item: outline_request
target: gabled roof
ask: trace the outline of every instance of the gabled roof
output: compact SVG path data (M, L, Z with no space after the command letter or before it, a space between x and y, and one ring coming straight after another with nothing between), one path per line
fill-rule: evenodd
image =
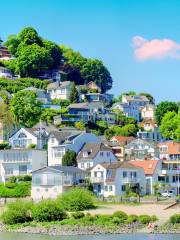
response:
M16 130L16 131L11 134L10 138L22 129L23 129L28 132L34 136L38 138L40 137L40 133L41 135L41 137L47 137L44 131L45 130L41 131L35 128L27 128L23 127Z
M57 172L63 173L64 172L80 173L84 173L84 171L76 167L72 166L62 166L58 165L60 166L46 166L36 170L31 173L33 173L40 172L46 169L53 170Z
M61 82L60 83L58 82L54 82L49 84L47 87L48 90L55 89L55 90L58 89L64 88L68 87L71 83L70 81L65 81Z
M90 159L94 159L95 157L98 153L98 152L103 151L111 151L110 148L109 148L102 143L86 143L83 147L79 153L77 157L77 161L80 161L85 160L85 161ZM86 157L83 156L83 153L86 152L88 153L88 156Z
M124 144L124 145L136 139L132 136L114 136L111 138L111 142L113 138L114 139L120 144Z
M123 95L124 99L125 97L127 101L130 102L141 102L139 101L145 102L143 101L148 102L149 102L149 100L146 96L136 95L135 96Z
M144 127L146 124L150 124L151 126L155 128L156 126L157 128L157 125L154 120L150 118L149 119L145 118L147 119L143 119L143 121L138 124L140 127Z
M141 168L140 166L136 166L132 164L132 163L128 161L129 162L124 161L126 162L122 162L108 163L100 163L100 165L107 169L113 169L124 168L137 169Z
M153 175L156 169L158 164L158 160L145 160L141 161L131 161L131 164L137 167L140 167L144 169L145 176L146 175Z

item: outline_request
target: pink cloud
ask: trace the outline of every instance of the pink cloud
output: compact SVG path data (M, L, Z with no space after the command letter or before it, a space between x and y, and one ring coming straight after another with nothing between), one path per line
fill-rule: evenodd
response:
M134 50L134 54L137 59L139 60L156 59L161 59L166 57L175 58L180 58L180 44L179 44L174 41L170 39L156 39L148 40L140 36L135 36L133 39Z

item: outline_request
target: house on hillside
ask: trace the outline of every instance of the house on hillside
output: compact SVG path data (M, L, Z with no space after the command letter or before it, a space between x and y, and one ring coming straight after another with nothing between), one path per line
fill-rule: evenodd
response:
M43 150L27 149L8 149L6 150L0 150L0 180L1 182L5 182L8 178L14 176L31 174L31 172L36 170L45 166L47 166L47 152Z
M36 93L36 100L44 104L47 104L50 100L49 94L44 91L46 90L36 88L34 87L28 87L20 91L32 91Z
M70 189L75 186L80 186L84 185L86 174L85 172L75 167L67 166L46 166L48 167L44 167L32 172L32 179L31 196L34 201L39 201L43 199L54 199L64 192L68 191Z
M141 108L140 110L141 114L141 118L144 119L150 119L154 120L155 116L155 105L151 104L147 104L147 105Z
M137 160L139 161L131 161L130 163L135 166L143 168L145 174L146 180L146 194L150 195L155 193L154 192L153 185L159 181L159 174L161 173L162 163L160 160L145 160L141 161Z
M94 166L91 170L91 181L93 185L93 189L94 193L98 196L102 196L106 197L111 196L120 196L125 195L126 191L126 186L128 186L136 192L136 191L140 191L143 196L146 192L146 181L144 172L143 168L134 166L129 162L118 162L116 163L100 163Z
M1 67L0 65L0 78L3 78L12 79L12 76L11 71L4 67ZM0 59L1 61L1 57Z
M2 45L0 41L0 60L8 60L12 58L11 54L9 52L7 47Z
M117 158L121 161L124 161L125 159L125 146L132 141L136 139L135 138L131 136L128 137L124 136L113 136L110 140L111 147L112 151Z
M48 134L44 129L32 128L26 128L22 127L14 132L10 137L9 139L9 143L13 149L20 148L27 148L31 146L31 144L34 144L36 147L36 149L42 149L45 144L47 143L48 139Z
M136 139L130 142L130 143L126 145L125 150L126 159L128 160L143 159L141 160L154 158L157 157L158 159L159 155L159 152L157 147L155 143L151 143L143 140L141 139Z
M50 83L47 87L47 92L49 95L51 100L55 99L59 99L68 100L70 95L70 90L71 82L69 81L59 82L61 81L58 81Z
M49 166L58 165L62 165L62 159L65 154L68 150L72 150L76 152L78 154L79 152L86 143L98 143L101 141L100 140L95 134L91 133L87 133L83 131L79 131L76 129L61 129L60 131L56 131L52 132L51 133L48 140L48 164Z
M96 91L97 93L101 93L101 89L95 82L91 81L90 82L86 84L87 89L90 91Z
M80 169L87 169L91 168L95 165L99 163L108 163L117 162L117 160L115 156L112 152L111 149L106 146L102 143L97 143L90 142L92 143L86 143L81 149L77 156L77 160L78 166Z

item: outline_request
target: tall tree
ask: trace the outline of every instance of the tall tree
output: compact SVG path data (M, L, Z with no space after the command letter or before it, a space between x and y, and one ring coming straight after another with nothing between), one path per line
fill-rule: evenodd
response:
M65 166L77 166L76 156L76 152L75 152L72 150L68 150L65 154L62 159L62 165Z
M32 91L19 91L18 93L14 94L14 95L10 103L10 109L12 113L14 119L17 125L21 126L30 127L31 127L38 122L41 115L41 103L36 100L36 93Z
M179 108L178 107L177 103L173 102L165 101L160 103L159 103L156 108L155 112L155 116L157 124L160 125L162 120L162 119L167 112L173 112L173 111L177 113Z
M71 103L78 103L79 101L79 97L78 90L77 90L74 82L72 82L71 85L70 91L70 95L69 99Z

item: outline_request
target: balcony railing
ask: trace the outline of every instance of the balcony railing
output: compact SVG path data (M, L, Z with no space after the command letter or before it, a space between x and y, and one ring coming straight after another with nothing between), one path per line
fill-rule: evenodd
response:
M104 178L102 177L93 177L92 180L93 183L100 183L104 182Z
M135 177L131 178L123 178L123 182L126 183L135 183L139 182L139 179Z

